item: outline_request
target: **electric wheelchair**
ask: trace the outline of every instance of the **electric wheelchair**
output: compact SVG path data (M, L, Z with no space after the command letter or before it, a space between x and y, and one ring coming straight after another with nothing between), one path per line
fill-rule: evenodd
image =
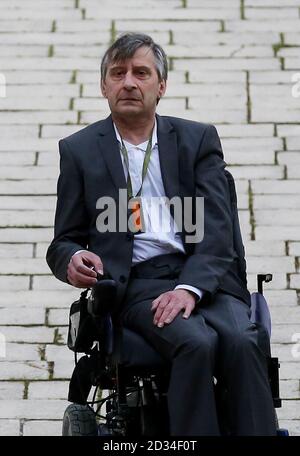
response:
M117 284L105 273L90 291L85 289L78 301L74 303L75 309L72 315L84 323L72 333L71 311L68 341L68 345L75 353L75 367L70 383L68 399L71 403L64 412L62 434L74 436L165 436L169 435L168 420L167 394L170 366L140 335L127 328L123 328L116 324L112 316L112 310ZM272 274L258 274L258 291L251 294L251 321L263 325L271 337L271 319L267 303L263 295L263 283L272 280ZM239 224L236 192L233 176L225 169L231 198L234 247L238 257L241 278L246 284L246 271L245 254ZM222 435L230 435L226 414L228 407L226 400L226 391L215 377L211 380L214 382L219 421ZM277 407L281 407L281 400L279 396L279 366L278 359L270 356L268 362L269 380L273 398L275 418ZM278 435L288 436L288 430L280 429L276 417ZM83 335L83 342L77 343L79 334ZM77 352L85 354L77 362ZM89 400L92 387L94 387L93 397ZM103 398L102 394L107 390L108 394Z

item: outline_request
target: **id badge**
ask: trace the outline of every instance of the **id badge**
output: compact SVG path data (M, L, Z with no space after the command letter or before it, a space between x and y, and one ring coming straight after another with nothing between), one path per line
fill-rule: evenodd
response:
M142 233L140 232L145 232L145 222L142 207L142 202L141 197L134 197L129 200L128 205L129 212L128 227L129 231L130 231L135 234Z

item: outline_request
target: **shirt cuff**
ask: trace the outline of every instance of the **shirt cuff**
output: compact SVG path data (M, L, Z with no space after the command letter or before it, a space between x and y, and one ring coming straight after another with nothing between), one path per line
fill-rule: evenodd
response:
M194 293L198 296L198 300L196 300L196 303L198 303L201 299L203 295L203 291L195 287L188 285L182 284L180 284L175 287L175 291L177 289L185 289Z
M74 253L73 256L81 252L86 251L88 250L83 249L81 250L79 250Z

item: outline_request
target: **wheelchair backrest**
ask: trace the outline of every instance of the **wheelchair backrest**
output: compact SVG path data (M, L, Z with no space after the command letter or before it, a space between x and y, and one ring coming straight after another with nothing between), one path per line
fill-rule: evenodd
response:
M242 280L247 286L246 266L245 255L245 251L242 239L239 220L237 204L237 197L234 179L230 172L225 169L225 173L227 180L229 188L230 195L232 216L233 236L233 242L234 248L238 256L239 272Z

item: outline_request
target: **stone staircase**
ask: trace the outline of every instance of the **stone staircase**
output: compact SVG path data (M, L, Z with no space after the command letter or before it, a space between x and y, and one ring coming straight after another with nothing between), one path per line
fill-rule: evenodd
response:
M69 305L79 295L79 291L54 279L45 261L45 253L52 236L59 162L57 142L62 138L109 114L106 102L99 94L99 66L104 50L119 33L126 31L142 31L148 33L164 47L169 57L170 74L167 94L158 107L158 114L172 115L215 124L221 137L226 161L236 181L240 219L247 253L249 289L256 290L256 273L273 273L273 281L265 286L273 320L272 353L280 358L281 395L284 404L278 411L281 426L289 429L291 435L300 435L300 318L299 303L300 279L299 268L300 246L300 44L300 0L7 0L0 0L0 343L0 435L60 435L62 415L67 404L68 381L73 369L73 356L65 346Z

